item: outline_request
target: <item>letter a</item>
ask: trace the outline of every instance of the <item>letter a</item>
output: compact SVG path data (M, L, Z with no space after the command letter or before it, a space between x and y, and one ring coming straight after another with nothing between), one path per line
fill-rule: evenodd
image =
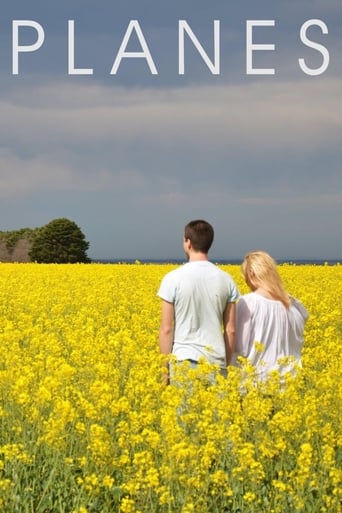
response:
M145 58L150 68L151 74L155 75L159 74L156 68L151 55L145 39L139 24L138 20L131 20L127 29L119 50L112 67L110 74L116 74L120 65L122 58ZM141 52L126 52L126 48L130 38L133 28L135 31L141 46L142 50Z

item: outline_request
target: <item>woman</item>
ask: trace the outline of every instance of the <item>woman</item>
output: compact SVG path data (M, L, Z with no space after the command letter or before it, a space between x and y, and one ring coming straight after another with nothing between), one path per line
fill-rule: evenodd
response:
M294 363L301 365L301 353L303 342L304 325L308 317L308 313L302 304L285 291L274 260L270 255L262 251L254 251L247 254L242 264L242 272L251 292L241 297L237 305L236 346L232 361L232 365L238 365L238 356L246 357L256 369L257 374L260 379L265 379L270 371L277 370L282 376L287 372L293 372Z

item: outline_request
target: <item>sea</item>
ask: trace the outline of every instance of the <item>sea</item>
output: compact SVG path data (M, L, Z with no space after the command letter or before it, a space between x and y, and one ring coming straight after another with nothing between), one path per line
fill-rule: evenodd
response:
M94 258L91 263L116 264L134 264L138 263L145 264L176 264L180 265L186 262L185 260L179 259L98 259ZM276 259L277 263L280 264L307 265L338 265L342 262L342 258L340 259ZM217 264L222 265L241 265L242 260L236 259L222 260L224 259L212 259L211 261Z

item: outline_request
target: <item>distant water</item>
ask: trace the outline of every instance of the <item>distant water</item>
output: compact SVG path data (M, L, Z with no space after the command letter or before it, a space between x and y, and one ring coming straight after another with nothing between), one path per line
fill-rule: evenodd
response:
M137 261L143 264L181 264L185 263L185 260L177 259L109 259L92 259L92 263L115 264L121 263L124 264L133 264L137 262ZM335 265L342 262L342 258L340 259L277 259L278 264L286 263L300 265ZM229 260L217 259L213 259L212 261L219 264L224 265L240 265L243 260L233 259Z

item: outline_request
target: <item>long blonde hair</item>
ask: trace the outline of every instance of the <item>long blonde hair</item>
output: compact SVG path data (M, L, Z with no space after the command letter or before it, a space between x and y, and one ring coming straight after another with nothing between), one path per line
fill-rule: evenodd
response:
M287 309L291 303L291 298L284 288L280 277L277 270L277 266L275 260L266 252L258 250L247 253L241 266L241 267L244 278L251 290L255 290L259 287L261 287L269 293L272 298L281 301Z

